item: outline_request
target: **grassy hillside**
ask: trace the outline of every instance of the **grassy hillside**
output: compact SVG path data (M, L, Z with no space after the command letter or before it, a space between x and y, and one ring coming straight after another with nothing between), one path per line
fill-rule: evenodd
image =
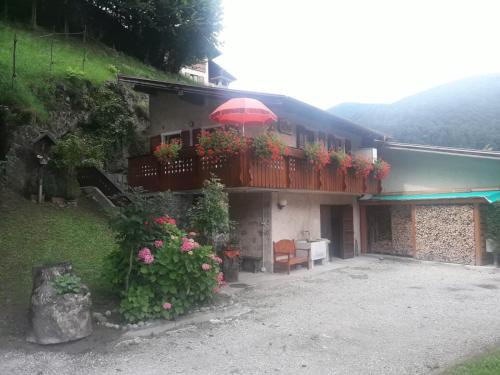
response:
M443 85L403 99L391 104L376 104L344 103L328 110L337 115L392 136L396 139L404 142L429 144L482 149L489 144L495 151L500 149L500 74L469 78Z
M31 202L11 192L0 192L0 255L2 260L0 264L0 307L0 337L2 331L11 332L22 329L25 323L31 289L31 271L33 265L48 262L71 261L75 271L91 289L94 300L101 301L109 292L109 285L101 279L104 256L115 248L114 236L107 225L106 218L91 202L84 199L80 201L80 206L75 208L60 208L48 203L40 205Z
M117 73L174 81L179 80L186 80L178 75L172 75L158 70L135 59L118 52L90 39L85 45L82 40L82 36L68 37L61 36L47 37L48 31L44 30L33 31L20 26L0 22L0 104L12 105L27 111L33 111L43 118L55 103L51 99L56 83L61 80L75 75L84 77L93 83L98 84L106 80L115 80ZM11 86L12 71L13 43L14 35L17 35L16 72L17 76L13 90ZM51 58L51 44L53 40L53 61L52 70L49 69ZM85 52L85 68L83 72L82 64Z

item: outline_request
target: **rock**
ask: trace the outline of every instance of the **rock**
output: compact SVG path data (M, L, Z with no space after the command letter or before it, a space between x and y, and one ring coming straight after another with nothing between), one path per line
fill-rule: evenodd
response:
M66 273L70 273L72 268L69 263L63 263L51 266L33 267L33 287L31 299L31 330L27 337L27 341L40 344L53 344L66 342L80 339L89 336L92 332L92 317L90 309L91 303L90 293L88 289L85 285L81 285L80 292L76 294L70 293L59 295L53 287L52 282L59 276Z
M93 318L99 323L103 324L107 322L107 321L106 317L102 314L98 312L93 312L95 313L92 313Z
M111 315L111 311L109 310L108 310L105 312L105 316L108 317L112 316Z

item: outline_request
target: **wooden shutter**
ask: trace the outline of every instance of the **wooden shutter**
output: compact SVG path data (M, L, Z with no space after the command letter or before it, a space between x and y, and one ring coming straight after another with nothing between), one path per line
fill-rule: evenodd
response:
M353 206L344 206L342 210L342 247L341 258L345 259L348 258L352 258L354 255L354 239L353 216Z
M188 130L184 130L186 131L182 131L180 137L183 145L186 146L191 146L191 132Z
M157 135L157 136L150 137L150 149L151 153L153 153L154 149L162 143L161 141L162 141L161 135Z
M351 141L347 139L345 141L345 152L348 154L350 154L352 150L352 148Z

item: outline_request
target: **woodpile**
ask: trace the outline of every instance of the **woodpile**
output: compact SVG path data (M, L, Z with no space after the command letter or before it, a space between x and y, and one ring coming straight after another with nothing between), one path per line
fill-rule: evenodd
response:
M392 238L393 253L400 255L412 255L411 230L411 207L408 205L402 205L400 206L391 206L391 216Z
M416 206L416 258L426 260L439 261L466 264L474 264L474 232L473 209L473 205L437 205L433 206Z

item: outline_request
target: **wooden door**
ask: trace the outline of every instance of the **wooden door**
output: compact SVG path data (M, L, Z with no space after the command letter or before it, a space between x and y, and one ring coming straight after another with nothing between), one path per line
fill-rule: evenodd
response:
M342 249L340 255L341 258L345 259L354 257L354 238L353 215L353 206L342 206Z

